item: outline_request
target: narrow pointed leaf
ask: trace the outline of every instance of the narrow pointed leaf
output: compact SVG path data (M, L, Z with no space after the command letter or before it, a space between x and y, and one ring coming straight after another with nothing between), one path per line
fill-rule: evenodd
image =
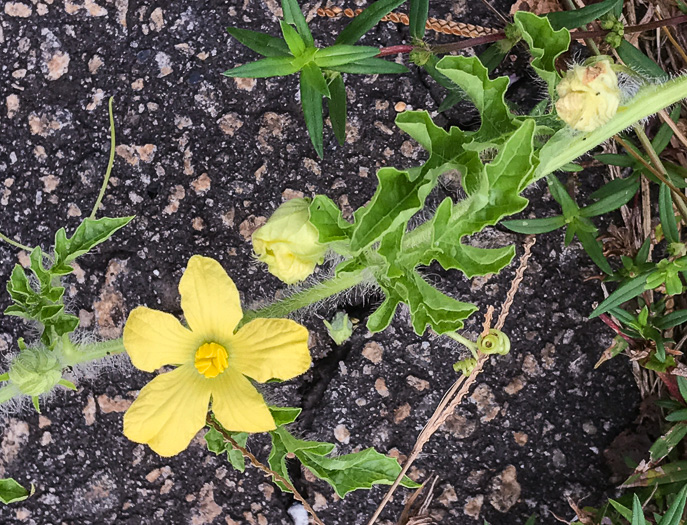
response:
M306 47L304 40L292 26L284 21L279 21L282 33L291 53L295 57L300 56L305 51Z
M289 48L284 40L267 34L249 30L229 27L227 31L243 45L260 54L266 57L283 57L289 55Z
M301 72L301 83L306 83L322 96L326 97L330 97L330 94L327 82L320 68L312 62L308 62L303 68Z
M372 57L345 64L338 66L329 66L327 69L339 72L353 74L365 74L369 75L376 74L403 74L409 71L407 67L401 64L380 58Z
M674 133L672 129L668 124L664 122L659 129L652 141L652 145L657 155L660 155L668 145ZM671 112L670 115L671 120L676 123L679 121L681 110L681 105L676 105Z
M402 4L406 0L378 0L369 6L359 15L354 18L339 35L336 40L335 44L354 44L366 33L380 22L383 17Z
M341 74L334 77L329 83L330 98L328 99L329 115L334 133L338 143L342 145L345 143L346 135L347 105L347 100L346 89Z
M636 494L633 497L633 501L632 518L631 525L646 525L646 521L644 517L644 513L639 499Z
M346 45L337 45L317 50L314 60L317 65L322 68L331 68L348 64L375 57L379 53L379 49L375 47Z
M585 251L599 268L609 275L613 275L613 270L603 254L603 249L601 243L596 238L595 234L578 230L576 233Z
M629 41L623 39L620 46L616 50L619 56L627 66L641 74L655 79L660 81L669 79L668 74L653 60L636 47L632 45Z
M659 212L660 220L666 240L670 243L676 243L680 242L680 239L674 212L671 191L667 185L662 183L659 192Z
M323 157L323 108L322 95L313 87L305 81L303 75L301 75L300 82L301 101L306 125L312 144L319 157Z
M223 73L225 76L243 78L266 78L280 76L287 76L295 73L299 71L298 67L293 65L293 57L271 57L262 59L233 68Z
M687 500L687 485L685 485L677 495L675 499L658 524L659 525L680 525L682 522L682 518Z
M588 318L594 318L611 309L617 307L642 293L645 289L647 275L640 275L624 283L598 306Z
M549 19L553 28L558 30L563 28L574 29L585 25L596 20L603 15L615 9L618 5L622 6L624 0L604 0L602 2L590 5L583 8L570 11L562 11L549 13L545 16Z
M282 0L282 6L285 23L295 25L298 32L303 39L307 47L311 47L314 45L314 41L306 20L300 7L297 0Z
M567 220L562 216L554 216L556 217L515 220L502 221L501 224L514 232L526 234L536 234L547 233L557 229L565 225Z
M674 425L667 433L662 436L654 443L650 449L650 460L653 465L657 463L670 453L670 451L678 445L687 434L687 423L682 422Z
M687 322L687 309L682 309L670 313L657 319L653 322L654 326L662 330L666 330ZM687 401L687 397L685 397L686 402ZM678 375L678 379L680 378Z
M424 37L429 8L429 0L410 0L409 23L411 37L420 40Z
M619 181L619 183L614 185L614 191L592 204L581 209L580 216L585 217L592 217L604 214L615 210L628 203L638 191L640 183L638 178L631 180L627 184L627 179L616 179L609 184Z

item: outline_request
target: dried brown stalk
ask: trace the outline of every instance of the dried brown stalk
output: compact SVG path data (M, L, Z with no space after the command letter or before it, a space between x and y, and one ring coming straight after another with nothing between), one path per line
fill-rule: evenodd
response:
M239 445L225 429L214 420L210 414L207 414L206 423L212 428L219 432L223 437L227 441L236 449L240 451L245 458L256 468L260 470L267 476L273 478L277 481L281 482L287 489L293 493L295 499L302 503L306 510L311 516L316 525L324 525L317 515L314 510L305 499L288 480L262 463L250 452L246 448Z
M468 377L461 376L452 386L444 396L418 437L412 450L405 462L401 471L391 486L367 524L373 525L387 504L391 499L395 491L413 463L422 451L424 446L438 429L444 424L446 420L455 410L467 394L488 360L490 355L480 353L473 369ZM535 236L528 236L524 249L524 253L520 260L519 266L497 320L496 329L502 330L527 266L532 247L536 241ZM490 329L485 321L485 333ZM486 314L491 317L492 309Z
M426 22L425 28L439 33L472 38L496 33L500 30L466 23L450 21L429 17ZM337 6L317 9L318 16L333 18L341 16L352 18L362 13L362 9L353 9L349 8L343 9ZM382 22L389 21L405 25L409 25L409 19L408 14L392 12L382 18Z

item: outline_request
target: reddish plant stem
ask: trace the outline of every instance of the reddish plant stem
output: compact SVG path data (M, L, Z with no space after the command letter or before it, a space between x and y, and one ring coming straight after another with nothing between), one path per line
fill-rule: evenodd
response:
M233 447L241 452L244 457L248 459L252 466L260 470L268 477L280 482L293 494L294 498L300 502L313 519L315 525L325 525L319 518L314 510L300 493L296 489L289 480L262 463L250 452L246 448L239 445L225 429L209 414L206 416L206 423L220 433L226 441L228 441Z
M381 48L379 53L376 57L390 56L388 55L402 54L409 53L415 49L415 46L409 45L395 45L397 46L392 46L384 48Z
M432 52L439 54L445 54L476 46L501 40L506 38L505 34L502 30L501 32L479 37L467 39L459 42L438 45L431 47ZM667 26L675 26L687 22L687 15L681 15L676 17L650 22L649 23L626 27L624 32L627 34L641 32ZM399 45L380 49L379 57L392 55L409 53L415 49L421 49L423 48L410 45ZM595 31L575 31L571 32L571 38L578 40L582 40L590 38L597 38L606 36L609 32L605 30L597 30Z
M618 335L619 335L629 343L631 344L635 341L623 333L618 325L606 314L602 314L598 317L606 324Z
M656 372L657 376L662 380L669 392L672 397L679 401L685 402L682 396L679 389L676 378L672 373L666 372Z

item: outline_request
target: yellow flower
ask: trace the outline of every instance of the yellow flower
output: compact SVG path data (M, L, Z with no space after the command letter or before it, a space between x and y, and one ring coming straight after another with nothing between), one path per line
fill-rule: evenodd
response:
M143 388L124 416L124 435L132 441L147 444L161 456L172 456L184 450L200 429L204 427L209 403L217 420L229 431L263 432L275 429L275 423L265 402L248 378L263 383L273 378L287 380L305 372L311 364L307 329L293 321L282 319L255 319L234 332L243 315L237 288L218 262L209 258L193 255L180 282L181 305L188 327L184 327L173 315L140 306L131 312L124 328L124 345L135 367L150 373L165 365L177 365L174 370L159 375Z
M586 132L591 131L607 123L616 113L619 106L621 93L618 87L618 79L607 58L588 66L575 65L558 85L557 90L559 98L555 105L559 117L571 127L577 130Z
M254 250L260 260L268 265L268 271L287 284L293 284L303 280L313 273L315 266L322 263L327 249L325 245L319 243L319 233L316 227L310 222L309 209L309 202L301 197L286 202L277 209L264 226L255 231L252 236Z

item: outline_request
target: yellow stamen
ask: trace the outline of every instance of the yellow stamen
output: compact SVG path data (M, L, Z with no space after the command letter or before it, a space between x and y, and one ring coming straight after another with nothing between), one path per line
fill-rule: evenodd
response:
M228 365L228 354L225 348L218 344L213 342L204 344L196 351L194 364L199 373L203 375L207 378L212 378L216 377L224 371Z

